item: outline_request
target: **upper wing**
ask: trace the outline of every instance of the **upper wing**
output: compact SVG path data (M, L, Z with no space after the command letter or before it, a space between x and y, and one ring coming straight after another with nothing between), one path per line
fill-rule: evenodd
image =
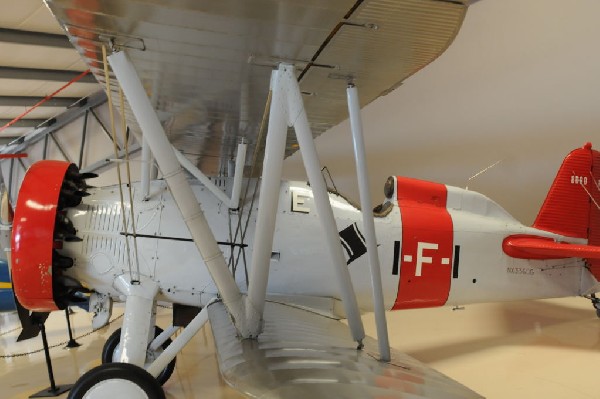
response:
M98 80L104 82L101 46L106 45L126 50L167 128L167 133L174 145L196 160L201 170L208 174L216 174L234 154L238 140L243 137L248 141L250 151L256 145L269 87L271 67L281 61L295 64L313 134L318 135L347 117L345 90L348 76L354 78L360 90L360 101L363 106L396 87L405 79L438 57L452 42L462 23L469 0L259 0L187 1L131 0L127 1L45 0ZM294 137L287 142L287 155L298 148ZM126 112L127 122L136 132L137 124L130 112Z
M222 302L209 306L209 318L216 344L221 372L228 384L243 393L256 398L358 398L401 398L405 399L430 398L482 398L478 394L412 358L392 350L392 362L386 363L377 361L376 342L368 336L365 340L365 349L356 350L356 343L351 339L348 327L340 322L309 311L282 304L266 303L264 317L264 331L257 340L240 340L236 335L236 331Z

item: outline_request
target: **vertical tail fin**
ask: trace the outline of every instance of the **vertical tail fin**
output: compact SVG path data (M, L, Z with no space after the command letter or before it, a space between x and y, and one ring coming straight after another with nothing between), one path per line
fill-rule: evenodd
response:
M591 245L600 246L600 175L600 152L592 149L592 173L595 177L592 194L593 202L591 200L588 239L588 244ZM589 269L596 279L600 281L600 260L596 259L588 259L587 261Z
M574 150L566 156L535 221L533 227L571 237L587 239L589 245L600 245L600 152L593 149L591 143L586 143L583 147ZM600 280L600 260L588 260L590 270L595 277Z
M571 237L589 239L591 230L595 231L600 243L600 231L593 229L593 224L600 226L600 220L596 217L592 217L598 210L596 205L600 203L600 191L598 187L600 183L600 152L592 149L591 144L587 143L583 148L579 148L574 150L566 156L561 166L535 221L533 227ZM595 176L594 172L599 175Z

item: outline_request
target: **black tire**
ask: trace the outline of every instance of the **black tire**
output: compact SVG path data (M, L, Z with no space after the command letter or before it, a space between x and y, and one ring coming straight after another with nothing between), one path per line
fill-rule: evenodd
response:
M82 399L89 391L98 386L101 382L109 380L125 380L133 383L139 387L149 399L166 399L165 394L157 380L152 377L147 371L137 366L126 363L107 363L91 369L78 379L71 389L67 399Z
M107 340L104 345L101 356L102 364L113 363L113 355L120 341L121 331L121 327L112 333ZM176 358L174 358L161 372L156 379L161 386L170 378L175 368L176 362ZM155 338L164 331L159 327L155 325ZM163 343L162 348L164 349L172 342L169 338Z

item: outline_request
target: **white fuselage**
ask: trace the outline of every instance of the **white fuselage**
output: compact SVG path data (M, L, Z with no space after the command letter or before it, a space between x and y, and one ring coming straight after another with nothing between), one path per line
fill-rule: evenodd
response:
M451 221L449 235L441 238L435 226L422 226L413 231L406 214L401 212L396 195L388 199L388 213L375 219L385 305L386 309L396 309L578 295L596 283L580 261L574 258L545 261L536 261L512 258L503 253L502 240L510 234L533 234L569 240L564 237L523 226L488 198L476 193L447 186L447 212ZM202 307L217 291L164 181L153 181L149 200L142 202L138 183L133 185L136 240L122 233L134 233L130 223L130 204L120 205L119 186L93 189L77 208L70 209L68 214L83 241L64 243L63 254L74 258L75 264L67 273L100 293L108 293L117 301L121 295L114 285L115 278L126 273L138 273L159 282L159 300ZM342 315L338 285L323 238L310 187L303 183L282 182L267 292L270 297L282 296L288 301ZM241 213L230 210L199 184L192 184L193 189L227 261L232 265L236 262L235 279L242 292L246 291L246 274L252 254L257 198L253 205L243 241L237 223L244 231L250 207L250 195ZM372 311L371 278L364 243L361 212L338 194L329 194L360 309ZM123 208L129 228L123 229ZM446 257L443 252L446 243L450 249Z

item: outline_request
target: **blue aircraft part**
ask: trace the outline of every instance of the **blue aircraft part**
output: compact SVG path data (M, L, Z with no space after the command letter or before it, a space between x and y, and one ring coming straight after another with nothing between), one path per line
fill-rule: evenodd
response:
M10 277L9 269L7 261L0 259L0 312L15 311L16 309L16 305Z

